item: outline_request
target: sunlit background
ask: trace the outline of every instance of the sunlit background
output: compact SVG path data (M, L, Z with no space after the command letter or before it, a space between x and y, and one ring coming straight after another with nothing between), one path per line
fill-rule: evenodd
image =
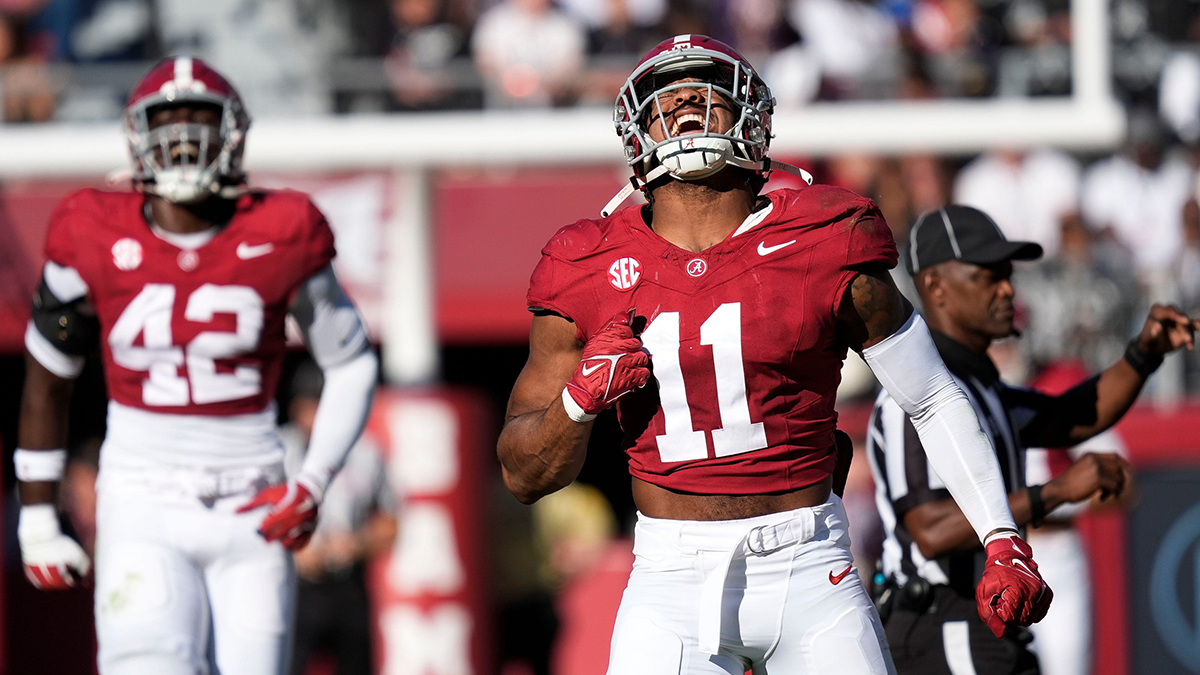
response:
M975 205L991 214L1010 238L1038 241L1048 254L1015 273L1022 338L997 345L994 356L1009 380L1058 391L1117 360L1153 302L1169 302L1200 315L1200 3L1195 0L47 0L0 0L0 433L7 463L0 673L93 673L94 642L89 593L40 594L21 576L11 471L27 312L44 258L41 249L49 214L60 198L83 185L127 189L127 156L119 122L130 87L159 57L185 54L205 58L237 85L253 118L246 158L254 185L307 190L325 212L337 235L337 271L362 310L384 359L383 387L369 433L381 451L398 508L399 535L368 567L377 672L393 675L598 675L604 672L612 622L630 565L633 509L614 417L601 417L580 482L530 508L519 505L502 488L493 449L508 391L525 358L529 321L523 294L542 245L557 228L597 213L629 177L611 121L616 92L645 50L672 34L704 33L731 44L756 65L778 99L772 154L877 201L902 249L917 215L951 201ZM1139 471L1140 496L1132 510L1086 513L1075 520L1093 596L1090 620L1074 622L1091 634L1092 673L1200 673L1200 511L1200 357L1169 356L1133 411L1105 442L1126 453ZM100 364L90 363L76 391L64 501L78 535L94 545L94 476L105 405ZM865 456L859 453L848 490L857 564L868 578L881 538ZM839 397L840 424L861 445L876 383L852 355ZM304 358L297 342L281 386L281 417L288 418ZM310 674L333 673L333 662L316 643ZM1037 466L1061 466L1061 451ZM796 186L780 176L766 187Z

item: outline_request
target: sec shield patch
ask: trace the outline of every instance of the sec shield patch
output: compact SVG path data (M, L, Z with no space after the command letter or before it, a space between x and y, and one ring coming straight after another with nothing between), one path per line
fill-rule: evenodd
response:
M629 291L637 285L642 275L641 264L637 259L630 257L623 257L613 262L608 271L609 282L616 289L620 291Z
M115 266L119 269L125 271L130 271L139 267L143 259L143 252L141 244L137 240L127 237L120 239L114 243L111 250Z

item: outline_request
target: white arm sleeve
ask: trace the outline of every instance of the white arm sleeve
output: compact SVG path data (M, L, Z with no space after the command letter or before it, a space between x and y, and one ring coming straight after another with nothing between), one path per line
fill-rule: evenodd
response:
M338 283L331 267L327 267L305 282L292 305L291 311L304 334L309 351L323 371L324 382L307 452L297 479L305 484L319 501L332 478L341 468L350 450L364 428L371 408L378 371L378 360L370 346L361 319Z
M863 357L888 393L910 417L932 466L944 483L982 542L991 531L1003 528L1016 530L999 464L993 447L968 400L949 372L937 351L925 321L914 311L907 322L894 334L883 341L864 350Z
M355 308L340 285L331 266L326 266L302 284L289 310L302 331L307 348L322 369L326 369L354 358L362 351L369 349L369 340L363 323Z
M318 405L308 448L297 479L305 484L319 501L332 478L341 468L350 450L364 428L371 408L378 370L378 361L373 351L369 348L347 362L324 369L324 384Z

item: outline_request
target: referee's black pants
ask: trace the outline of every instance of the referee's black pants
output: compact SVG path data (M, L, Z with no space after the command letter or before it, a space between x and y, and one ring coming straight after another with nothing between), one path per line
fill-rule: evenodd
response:
M337 675L370 675L374 672L372 662L370 606L363 565L359 564L336 577L316 583L299 579L291 667L291 675L303 675L311 657L322 652L329 654L335 661Z
M891 653L898 675L957 675L969 671L961 665L969 662L977 675L1036 675L1040 673L1036 656L1026 648L1032 636L1025 628L1011 629L1001 638L996 638L978 616L974 596L965 597L948 586L933 586L933 602L926 611L920 612L900 606L898 599L885 615L884 626Z

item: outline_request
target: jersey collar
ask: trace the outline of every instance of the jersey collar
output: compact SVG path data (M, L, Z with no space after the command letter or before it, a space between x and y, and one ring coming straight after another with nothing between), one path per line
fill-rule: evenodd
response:
M942 333L931 329L930 331L937 349L949 369L956 375L974 377L984 384L989 386L1000 381L999 373L994 363L986 354L976 354L965 346Z

